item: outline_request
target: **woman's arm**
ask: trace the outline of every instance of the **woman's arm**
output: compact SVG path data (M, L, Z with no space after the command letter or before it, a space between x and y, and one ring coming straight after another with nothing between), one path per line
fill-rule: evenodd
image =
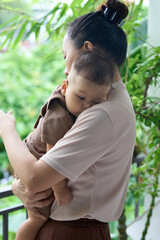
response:
M34 192L39 192L45 190L63 180L65 177L56 171L47 164L40 160L38 162L36 159L29 151L20 138L16 130L16 126L14 116L10 113L6 114L1 111L0 112L0 136L2 137L6 150L7 154L12 166L17 174L29 191Z
M37 207L41 208L45 207L49 205L53 202L54 198L51 194L52 194L52 190L51 188L41 192L34 193L29 191L25 185L24 185L20 179L15 178L12 184L12 190L14 194L15 195L22 201L26 209L30 211L34 215L43 219L46 220L46 217L41 214L36 208Z
M28 189L22 182L19 178L15 178L13 182L12 183L12 190L14 194L15 195L22 201L26 209L28 210L35 216L43 219L46 220L46 216L42 215L37 209L37 208L41 208L49 206L52 202L53 202L54 198L52 194L53 192L52 188L50 188L41 192L38 192L34 193L28 190ZM52 145L48 144L46 145L47 150L45 151L48 151L54 146Z

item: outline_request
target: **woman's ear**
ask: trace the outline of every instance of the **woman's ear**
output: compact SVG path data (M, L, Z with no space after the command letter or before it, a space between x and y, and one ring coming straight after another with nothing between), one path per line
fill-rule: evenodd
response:
M66 79L65 79L62 84L61 87L61 93L64 97L65 95L68 84L68 80Z
M93 44L89 41L85 41L83 45L83 50L93 51Z

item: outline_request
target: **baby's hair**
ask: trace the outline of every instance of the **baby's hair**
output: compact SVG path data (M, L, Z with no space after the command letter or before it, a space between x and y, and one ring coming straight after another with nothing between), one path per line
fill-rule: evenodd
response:
M119 24L121 20L125 18L128 14L128 10L127 6L118 0L108 0L105 4L101 5L99 10L94 12L89 13L83 16L77 18L71 22L67 30L68 35L73 42L76 49L81 49L85 41L90 41L93 45L93 49L96 53L100 54L102 53L106 55L106 58L109 58L117 64L117 66L121 66L125 60L126 56L127 48L127 41L126 36Z
M82 53L77 56L74 60L73 65L78 74L84 77L90 81L95 83L99 85L106 85L110 86L112 83L114 72L115 64L108 60L108 61L99 55L98 55L92 51L83 51Z

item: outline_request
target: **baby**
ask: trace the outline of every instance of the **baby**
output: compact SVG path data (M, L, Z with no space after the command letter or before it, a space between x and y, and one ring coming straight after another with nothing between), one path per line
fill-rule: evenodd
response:
M70 72L67 78L52 94L44 106L42 107L41 112L34 126L34 130L24 141L31 153L38 159L55 145L57 141L63 137L67 131L71 128L79 114L83 112L84 110L93 106L96 104L101 103L107 100L107 96L110 90L112 83L114 68L113 64L100 56L90 51L85 51L76 57L73 62ZM39 230L46 221L32 215L29 210L28 214L29 218L19 227L16 237L16 240L34 240ZM70 190L67 186L67 178L65 180L52 187L56 201L59 207L65 204L69 204L72 200L72 195ZM45 208L38 208L38 210L48 218L50 214L51 205Z

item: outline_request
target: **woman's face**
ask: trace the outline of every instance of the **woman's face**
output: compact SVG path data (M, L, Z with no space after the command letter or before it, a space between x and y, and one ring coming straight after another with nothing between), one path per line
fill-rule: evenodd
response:
M63 46L62 51L64 55L65 63L66 67L64 72L66 76L69 74L71 68L72 62L73 64L73 59L74 59L76 55L82 51L82 49L77 49L74 47L74 43L73 42L69 37L67 34L66 34L63 41Z

